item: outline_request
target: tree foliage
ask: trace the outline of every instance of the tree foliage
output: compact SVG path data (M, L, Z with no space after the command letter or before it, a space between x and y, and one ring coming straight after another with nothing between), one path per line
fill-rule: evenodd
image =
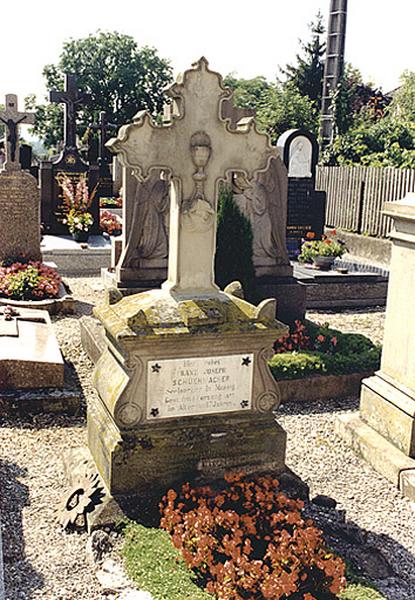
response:
M55 89L63 90L65 73L71 73L76 76L79 89L83 92L90 94L90 101L79 110L78 117L79 134L83 135L89 124L97 119L100 111L105 111L110 122L120 125L130 121L139 109L148 109L154 116L161 111L164 99L162 90L171 80L171 67L168 61L159 57L155 49L148 47L139 48L135 40L130 36L114 32L103 32L99 31L84 38L65 42L58 63L46 65L43 71L48 92ZM56 147L63 138L63 107L52 103L37 104L35 96L29 96L26 100L26 108L36 110L36 124L33 131L42 138L47 148Z
M415 123L415 72L405 71L401 77L401 87L396 91L391 104L391 112L395 117L407 122Z
M325 32L322 14L319 12L316 16L315 21L309 24L309 28L311 33L311 40L307 42L299 41L301 52L296 55L296 64L289 64L279 70L286 76L287 82L291 83L301 94L307 96L320 109L322 93L322 86L324 71L324 57L326 49L325 41L322 38Z
M317 135L319 118L318 112L313 103L308 97L301 94L296 87L291 84L282 85L277 83L264 93L257 111L257 119L260 129L265 131L270 135L272 143L275 144L281 134L290 129L295 128L303 128Z

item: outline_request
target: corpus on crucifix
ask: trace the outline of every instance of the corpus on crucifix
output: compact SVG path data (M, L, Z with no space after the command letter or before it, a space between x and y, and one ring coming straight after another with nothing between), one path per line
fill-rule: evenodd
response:
M216 225L217 199L220 183L230 179L231 173L240 172L250 181L256 173L266 170L276 151L270 146L268 136L257 132L252 118L241 119L235 128L231 129L230 119L221 119L221 106L223 101L230 98L232 92L224 87L221 76L209 69L206 59L202 58L189 70L168 91L177 109L170 122L160 125L155 124L146 110L139 112L131 124L121 127L118 137L109 141L108 146L118 157L124 167L131 169L139 179L146 180L155 169L170 173L171 194L170 229L168 279L162 286L165 291L184 296L215 295L220 292L214 281L214 257L216 245Z
M18 112L18 100L16 95L12 94L7 94L5 100L5 110L0 111L0 121L4 123L6 127L6 144L5 146L6 160L3 167L7 170L20 170L19 153L19 124L28 124L33 125L35 121L34 113L22 112Z
M57 103L63 103L65 107L64 143L65 149L76 150L76 111L83 103L89 100L90 96L85 93L81 93L78 89L75 76L71 74L65 74L65 90L63 91L55 90L50 92L49 98L50 102Z

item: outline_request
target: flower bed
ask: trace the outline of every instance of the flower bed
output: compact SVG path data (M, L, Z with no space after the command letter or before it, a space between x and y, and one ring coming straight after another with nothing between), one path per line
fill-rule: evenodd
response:
M288 335L276 341L274 346L275 354L269 363L272 373L277 380L291 380L324 375L341 375L372 372L378 368L380 363L381 348L372 343L368 338L359 334L345 334L330 328L325 324L321 326L310 322L303 323L296 321L294 326Z
M270 476L260 476L245 478L239 474L227 478L228 485L216 492L209 486L194 488L185 483L180 493L169 490L161 505L161 526L170 533L174 546L180 550L187 565L192 569L203 586L218 598L238 599L251 598L276 600L290 598L301 600L314 600L318 598L333 598L345 588L345 563L326 547L321 531L316 528L311 520L304 517L302 511L304 505L302 501L289 499L279 488L278 481Z
M12 300L44 300L58 298L61 284L61 278L56 270L38 261L28 261L24 259L12 259L9 261L5 261L0 267L0 297L6 298Z

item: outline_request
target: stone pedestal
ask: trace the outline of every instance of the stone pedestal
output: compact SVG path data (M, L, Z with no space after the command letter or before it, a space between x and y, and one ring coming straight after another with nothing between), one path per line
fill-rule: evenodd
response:
M99 471L111 495L157 495L181 481L198 479L215 479L230 471L260 472L269 470L278 473L284 470L286 434L276 422L272 411L279 405L279 391L266 363L275 339L286 331L286 327L274 320L275 302L265 301L257 307L229 294L220 293L214 298L178 300L164 290L152 291L124 298L116 304L95 308L95 316L103 323L105 330L105 349L96 365L93 380L98 396L88 410L88 434L89 446Z
M405 493L415 498L415 479L407 478L409 474L415 475L415 417L415 320L413 309L413 299L415 292L415 194L409 193L402 201L386 203L384 213L394 219L395 229L391 235L393 244L391 261L381 368L374 376L363 381L361 396L359 423L354 419L343 419L343 425L351 429L358 446L365 444L365 438L375 440L372 450L369 454L369 460L376 469L403 488L402 478L405 471ZM395 456L393 464L387 457ZM411 479L414 484L412 488L407 482Z

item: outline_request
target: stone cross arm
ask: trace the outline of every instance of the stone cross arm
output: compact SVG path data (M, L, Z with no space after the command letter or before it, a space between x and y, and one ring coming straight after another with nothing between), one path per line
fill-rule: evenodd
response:
M197 178L196 166L203 171L204 187L208 196L212 201L218 180L223 179L231 172L239 171L245 174L248 180L253 179L256 173L267 169L272 157L276 155L275 150L270 147L267 135L258 133L253 118L241 119L236 129L230 130L228 122L218 118L210 120L202 131L197 120L191 128L185 120L173 121L173 125L158 125L153 122L150 115L145 111L140 111L131 123L120 128L117 138L110 139L106 145L112 152L116 153L123 166L132 168L141 179L147 179L153 169L169 171L172 177L180 180L185 198L189 196ZM205 170L199 163L201 159L197 155L203 146L208 153Z

